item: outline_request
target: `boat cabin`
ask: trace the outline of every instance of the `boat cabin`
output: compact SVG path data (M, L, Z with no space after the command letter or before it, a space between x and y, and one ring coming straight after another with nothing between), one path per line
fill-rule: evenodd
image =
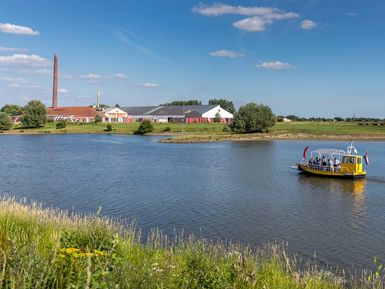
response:
M361 172L363 171L362 166L362 156L354 155L345 155L343 156L342 157L341 165L341 169L342 171L355 172Z

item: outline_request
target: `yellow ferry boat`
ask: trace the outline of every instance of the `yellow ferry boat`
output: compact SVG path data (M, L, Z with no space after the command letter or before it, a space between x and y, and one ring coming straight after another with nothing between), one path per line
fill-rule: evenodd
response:
M335 149L320 149L312 151L310 159L306 160L306 154L309 147L306 147L303 153L303 160L301 163L297 163L298 170L306 174L324 177L339 178L356 179L365 178L367 172L363 170L363 158L368 165L368 157L367 152L364 157L357 155L357 151L351 142L346 151Z

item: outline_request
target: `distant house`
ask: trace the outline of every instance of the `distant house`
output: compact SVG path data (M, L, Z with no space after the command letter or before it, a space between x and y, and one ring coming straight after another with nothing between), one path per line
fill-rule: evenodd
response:
M96 115L100 115L100 113L95 110L95 109L91 107L86 106L84 107L54 107L56 108L48 107L47 110L47 115L48 119L55 121L55 122L65 120L65 121L76 122L91 122L95 121L95 119Z
M128 117L136 121L141 121L144 119L148 119L152 121L161 123L178 122L195 123L214 122L216 119L221 122L226 123L230 123L234 116L229 112L225 110L218 105L187 105L185 106L162 106L154 107L156 106L134 107L120 107L124 111L128 113Z
M130 122L131 119L128 118L128 113L118 108L110 108L103 111L102 110L103 115L102 117L104 122L121 122L119 123L126 122Z
M15 123L21 123L22 119L22 115L18 116L11 116L12 121Z

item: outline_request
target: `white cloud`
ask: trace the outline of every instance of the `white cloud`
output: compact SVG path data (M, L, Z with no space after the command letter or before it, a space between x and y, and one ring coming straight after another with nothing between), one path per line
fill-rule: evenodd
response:
M276 8L264 7L254 7L234 6L222 4L215 4L211 6L204 5L200 5L193 8L193 12L195 12L207 16L218 16L226 14L231 14L249 16L253 16L234 22L233 26L239 29L249 31L265 31L267 26L275 21L280 20L284 20L297 18L300 16L296 13L292 12L286 12L282 10Z
M247 18L233 23L233 26L239 29L253 32L256 31L260 32L261 31L265 31L266 29L267 24L269 24L273 22L270 20L255 16L256 17Z
M195 12L207 16L217 16L226 14L247 15L245 16L258 15L264 15L271 14L276 12L280 12L280 10L276 8L262 7L253 7L233 6L219 3L211 6L205 5L200 5L191 9Z
M346 14L349 16L353 16L352 17L360 15L358 13L350 12Z
M0 77L0 81L6 83L8 87L15 88L24 87L35 88L39 87L37 83L33 81L20 77Z
M264 62L256 65L257 68L267 69L276 70L290 69L294 67L292 65L288 63L284 63L279 61L274 61L272 62Z
M115 76L116 79L122 79L120 80L126 79L126 75L122 73L116 73Z
M15 77L17 78L11 77L1 77L0 80L4 82L11 83L26 84L35 84L35 82L33 81L31 81L21 77Z
M102 82L104 77L102 75L93 73L88 73L90 74L86 74L80 75L80 78L83 79L87 80L90 83L98 83Z
M305 19L307 20L303 20L300 24L300 28L302 29L309 30L313 29L319 25L313 21L309 20Z
M35 70L32 72L40 75L49 75L53 73L53 70L51 69L37 69L39 70Z
M138 84L134 84L134 86L145 88L156 88L160 87L160 84L156 83L146 82L147 83Z
M50 65L50 61L37 55L31 54L33 55L19 54L14 54L11 56L0 56L0 64L9 64L13 65L16 64L20 65L39 66L48 66Z
M93 80L99 80L103 78L101 75L92 73L88 73L90 74L86 74L80 75L80 78L84 79Z
M242 57L245 55L242 53L233 51L225 50L220 50L216 51L209 53L211 56L218 57L226 57L231 58Z
M14 34L29 35L33 36L35 35L39 35L39 32L33 30L29 27L16 25L8 23L0 23L0 31L6 33Z
M59 88L58 91L59 93L66 94L68 93L68 90L65 88Z
M0 47L0 52L25 52L29 50L25 48L21 48L5 47Z

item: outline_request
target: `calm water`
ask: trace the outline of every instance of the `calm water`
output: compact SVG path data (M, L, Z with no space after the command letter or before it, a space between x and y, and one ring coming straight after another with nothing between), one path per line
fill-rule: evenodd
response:
M189 144L160 144L157 137L120 136L106 135L48 135L44 136L0 136L0 172L1 182L0 193L44 202L45 205L83 212L95 212L101 206L105 215L135 220L144 231L157 227L169 233L176 229L214 239L240 241L258 245L271 241L288 241L290 251L306 257L312 256L316 253L318 261L334 266L362 268L371 266L374 256L385 257L385 142L364 142L355 144L362 153L368 149L371 163L368 169L368 178L363 181L334 180L303 176L288 168L301 158L303 148L308 144L311 148L328 147L345 149L347 143L337 142L279 141L239 143Z

